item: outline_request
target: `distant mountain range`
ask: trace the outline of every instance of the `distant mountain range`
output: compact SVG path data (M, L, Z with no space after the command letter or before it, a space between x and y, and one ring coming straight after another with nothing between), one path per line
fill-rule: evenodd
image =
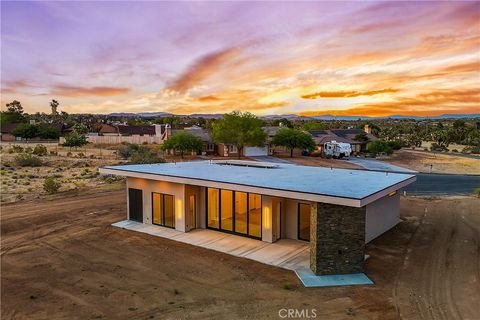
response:
M445 114L437 116L421 116L399 115L393 115L380 117L360 116L342 116L328 115L310 116L310 117L293 114L284 114L282 115L272 115L260 116L261 119L268 120L272 120L285 118L291 120L336 120L347 121L364 120L387 119L387 118L394 119L406 119L423 120L428 119L433 120L438 119L449 119L472 118L480 118L480 114ZM107 116L126 117L147 117L145 118L174 116L175 114L164 112L143 112L141 113L111 113ZM192 114L188 115L175 115L178 116L183 116L210 118L214 119L221 118L224 114Z

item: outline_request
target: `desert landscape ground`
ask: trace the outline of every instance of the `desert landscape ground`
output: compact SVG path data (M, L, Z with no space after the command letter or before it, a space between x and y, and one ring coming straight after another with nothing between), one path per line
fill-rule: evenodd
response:
M2 319L224 319L227 313L230 319L276 319L281 308L316 309L318 317L332 319L475 319L477 315L479 264L479 235L480 217L477 212L480 200L472 197L431 199L403 198L401 202L402 223L367 246L367 252L370 256L366 264L366 272L376 284L371 286L316 288L304 288L293 272L164 239L112 227L111 223L124 219L126 212L126 198L124 189L115 191L73 190L56 197L3 205L1 219Z
M420 172L435 173L466 174L480 174L480 159L478 156L449 154L443 154L419 151L415 151L406 149L402 149L383 159L383 161Z

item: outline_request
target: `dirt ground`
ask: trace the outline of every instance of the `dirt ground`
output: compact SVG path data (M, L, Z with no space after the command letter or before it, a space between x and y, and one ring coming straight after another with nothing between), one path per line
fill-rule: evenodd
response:
M470 158L452 155L446 155L423 152L419 152L410 150L400 150L394 152L390 157L381 160L383 161L410 169L421 172L430 172L430 165L432 165L431 172L436 173L470 174L480 174L480 159Z
M340 319L474 319L477 315L479 289L479 239L480 215L473 209L479 209L480 199L471 198L430 200L405 198L401 201L403 222L391 231L368 245L367 252L371 257L366 264L366 272L377 285L371 286L316 288L304 288L292 272L209 250L112 227L111 223L124 219L126 212L125 191L97 192L91 189L90 194L79 194L76 190L58 195L54 198L19 202L2 206L1 223L1 319L226 319L278 319L280 308L316 309L317 318Z

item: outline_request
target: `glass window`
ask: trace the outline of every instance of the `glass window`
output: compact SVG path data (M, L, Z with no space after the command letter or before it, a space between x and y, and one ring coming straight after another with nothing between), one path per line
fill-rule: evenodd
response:
M152 223L155 224L173 228L175 227L174 197L173 195L169 195L157 193L152 193Z
M261 195L249 193L249 198L249 235L255 237L261 237L261 216L262 212L261 211L262 207L261 202Z
M207 213L208 227L218 229L219 227L219 190L217 189L212 188L208 188L207 195L208 202L207 203Z
M175 225L174 206L174 197L171 195L164 195L164 225L168 227L172 227L172 229Z
M299 212L298 223L298 238L301 240L309 241L310 239L310 215L311 207L309 204L299 203L298 208Z
M247 232L247 193L241 192L235 192L235 232L246 234Z
M152 219L154 224L163 225L163 210L162 205L163 207L162 195L157 193L153 193L152 195L153 205L153 217Z
M189 200L189 211L190 221L190 225L192 229L196 228L196 223L197 225L196 218L196 196L194 195L190 195Z
M221 190L221 229L229 231L233 231L233 191L225 190Z

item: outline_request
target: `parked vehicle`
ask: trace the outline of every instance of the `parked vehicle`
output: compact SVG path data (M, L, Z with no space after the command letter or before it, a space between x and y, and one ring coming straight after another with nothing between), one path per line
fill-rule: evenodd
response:
M351 146L349 143L345 143L333 141L324 144L323 152L325 157L341 158L346 157L350 157L350 156L352 152Z

